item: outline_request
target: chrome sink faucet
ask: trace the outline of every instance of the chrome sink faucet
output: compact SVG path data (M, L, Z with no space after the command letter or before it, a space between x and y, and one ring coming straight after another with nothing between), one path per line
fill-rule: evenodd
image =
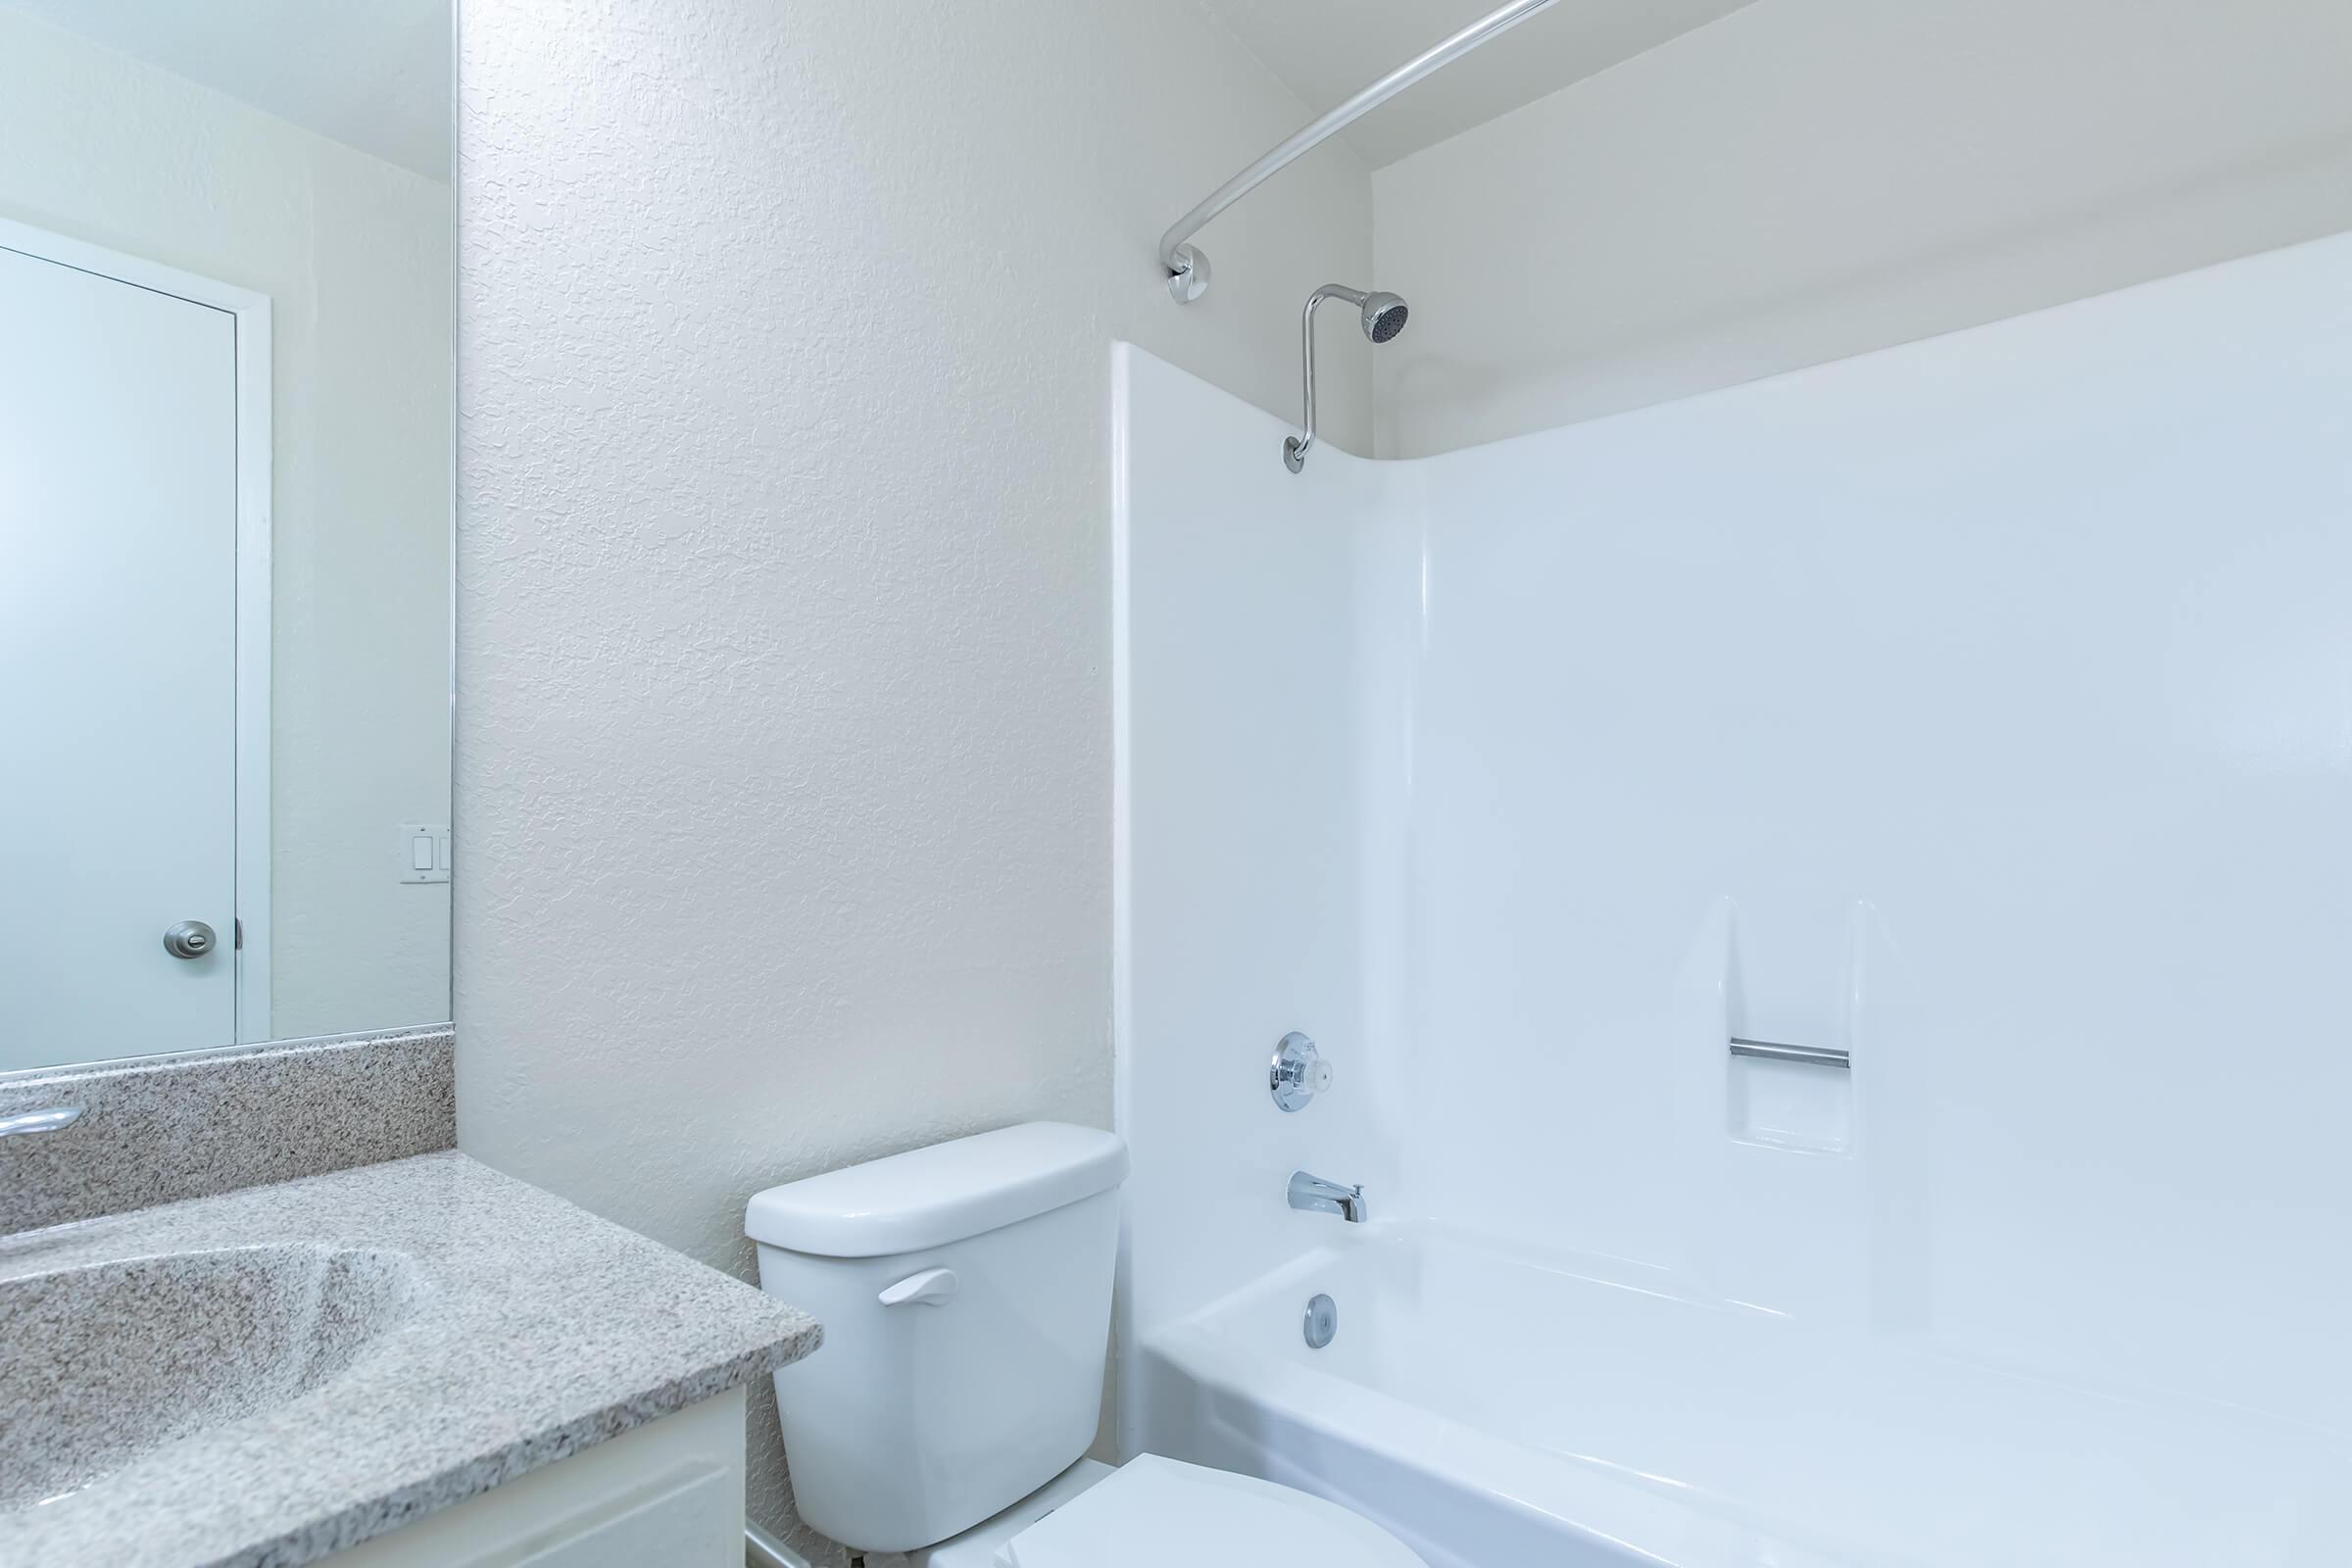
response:
M1289 1206L1295 1209L1337 1213L1348 1223L1363 1223L1368 1217L1368 1207L1361 1185L1348 1186L1329 1181L1304 1171L1297 1171L1290 1179L1288 1190Z
M26 1112L0 1116L0 1139L59 1130L78 1119L82 1112L79 1106L61 1106Z
M82 1107L75 1105L55 1105L31 1110L0 1114L0 1143L20 1137L56 1132L73 1124L83 1115Z

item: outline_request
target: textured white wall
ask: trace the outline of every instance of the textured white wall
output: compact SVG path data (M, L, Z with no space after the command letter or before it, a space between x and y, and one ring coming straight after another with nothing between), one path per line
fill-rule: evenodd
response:
M1414 305L1412 328L1377 361L1381 454L1419 456L1777 373L2352 227L2352 7L2332 0L1761 0L1700 30L1376 172L1376 271Z
M740 1210L753 1190L818 1169L1029 1116L1108 1119L1110 951L1109 401L1111 340L1127 337L1266 408L1296 397L1296 310L1317 282L1363 277L1371 252L1369 176L1345 147L1322 150L1202 235L1219 271L1206 301L1179 310L1161 288L1152 246L1172 217L1305 118L1303 108L1215 27L1182 4L1086 0L904 10L849 3L482 1L461 14L461 485L458 973L462 1147L636 1229L749 1276ZM1324 405L1334 440L1361 450L1369 432L1369 349L1333 331ZM755 1514L793 1532L764 1394L753 1413Z
M266 293L273 300L273 1034L291 1037L439 1020L448 1016L448 890L400 884L398 823L441 820L448 805L451 189L168 74L0 7L0 216Z

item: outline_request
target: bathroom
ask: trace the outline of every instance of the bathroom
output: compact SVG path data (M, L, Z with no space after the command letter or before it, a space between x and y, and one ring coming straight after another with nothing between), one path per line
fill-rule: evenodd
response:
M14 668L0 1056L0 1564L1007 1568L1208 1561L1361 1568L2332 1568L2351 1560L2352 1365L2336 1324L2352 1195L2336 958L2351 933L2352 10L2332 0L1000 0L988 5L0 0L0 622Z

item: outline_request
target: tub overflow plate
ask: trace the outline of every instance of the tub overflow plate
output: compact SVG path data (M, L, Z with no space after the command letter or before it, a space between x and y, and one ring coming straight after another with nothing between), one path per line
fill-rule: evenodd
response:
M1326 1294L1316 1294L1307 1304L1302 1323L1303 1337L1308 1348L1318 1350L1328 1346L1336 1334L1337 1320L1337 1308L1333 1298Z

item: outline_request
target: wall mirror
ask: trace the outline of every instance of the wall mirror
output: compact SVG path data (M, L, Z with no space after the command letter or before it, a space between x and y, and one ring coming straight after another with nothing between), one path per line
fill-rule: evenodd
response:
M435 1022L449 1017L452 363L451 23L449 0L0 0L0 644L11 677L0 688L0 807L7 898L0 906L0 1071Z

